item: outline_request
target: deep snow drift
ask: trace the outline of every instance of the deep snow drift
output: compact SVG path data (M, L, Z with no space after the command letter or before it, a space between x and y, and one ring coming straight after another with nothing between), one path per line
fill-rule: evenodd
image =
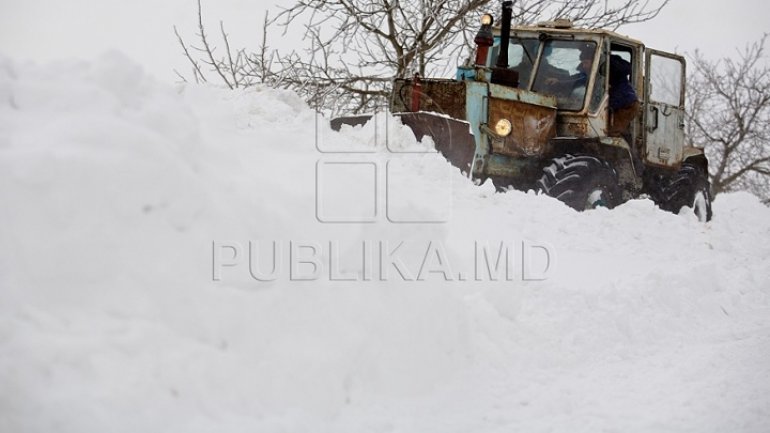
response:
M578 213L549 198L520 192L496 193L490 185L475 186L393 120L333 133L295 95L265 88L231 92L193 85L178 88L153 81L132 61L112 52L93 63L67 62L39 66L0 61L0 432L169 432L403 432L618 431L767 432L770 426L770 210L748 194L722 194L714 204L715 220L701 225L692 216L663 213L647 200L634 200L615 209Z

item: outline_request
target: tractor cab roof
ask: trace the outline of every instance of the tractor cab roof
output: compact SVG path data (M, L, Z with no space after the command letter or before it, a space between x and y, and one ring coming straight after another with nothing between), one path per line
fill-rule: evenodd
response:
M541 22L534 25L511 25L511 36L523 36L528 35L545 38L549 37L558 38L565 38L594 39L607 37L616 42L624 43L626 45L637 47L644 47L644 44L640 41L610 30L602 29L594 29L574 27L571 21L566 19L558 19L553 21ZM493 34L498 37L502 31L498 24L493 27Z

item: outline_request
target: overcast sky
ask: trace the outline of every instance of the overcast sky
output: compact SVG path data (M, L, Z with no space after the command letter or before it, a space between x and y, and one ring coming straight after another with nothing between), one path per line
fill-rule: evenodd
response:
M175 81L172 68L187 70L186 62L181 55L171 27L176 23L184 36L191 37L195 33L196 17L196 0L74 0L64 1L42 0L0 0L0 54L19 60L43 61L60 58L75 58L90 59L104 51L112 49L120 50L142 64L146 71L165 81ZM690 52L699 47L708 57L721 57L735 54L735 48L758 39L766 32L770 32L770 5L762 0L734 0L729 2L716 0L673 0L654 21L620 28L619 32L643 41L647 46L667 51ZM265 10L277 4L289 4L291 0L203 0L204 13L211 32L218 30L219 19L225 22L234 46L256 47L261 33L261 24ZM273 46L288 45L288 40L273 40Z

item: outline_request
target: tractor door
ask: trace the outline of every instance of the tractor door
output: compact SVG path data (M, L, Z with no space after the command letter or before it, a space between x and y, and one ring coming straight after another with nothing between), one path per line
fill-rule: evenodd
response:
M645 91L645 107L644 118L646 134L646 148L645 159L652 164L664 166L678 166L683 159L684 133L685 64L684 57L653 50L647 50L646 56Z

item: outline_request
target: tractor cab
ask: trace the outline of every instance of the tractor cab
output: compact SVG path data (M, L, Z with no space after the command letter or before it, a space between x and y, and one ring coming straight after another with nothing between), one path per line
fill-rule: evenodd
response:
M507 44L503 42L502 27L492 28L492 43L486 51L482 67L491 71L488 81L556 98L557 114L555 138L594 138L614 136L622 138L638 157L653 165L665 167L678 167L687 152L684 141L685 59L678 55L647 49L641 42L607 30L574 28L569 20L558 20L531 26L511 26ZM623 62L629 68L623 78L628 81L639 103L630 119L619 119L614 106L613 80L620 75L612 69ZM620 132L614 127L619 122L629 123ZM501 64L501 47L508 51Z
M582 138L607 136L613 119L610 104L611 87L610 83L611 65L619 58L628 65L630 73L626 76L639 100L643 100L644 90L641 55L644 49L642 43L608 31L573 28L568 20L560 20L556 22L541 23L536 26L512 26L507 43L503 43L500 28L495 28L493 42L487 51L483 66L491 70L490 81L543 95L555 96L558 109L557 136ZM632 128L625 137L633 143L639 128ZM507 64L500 64L501 47L507 51ZM503 73L502 68L509 72Z

